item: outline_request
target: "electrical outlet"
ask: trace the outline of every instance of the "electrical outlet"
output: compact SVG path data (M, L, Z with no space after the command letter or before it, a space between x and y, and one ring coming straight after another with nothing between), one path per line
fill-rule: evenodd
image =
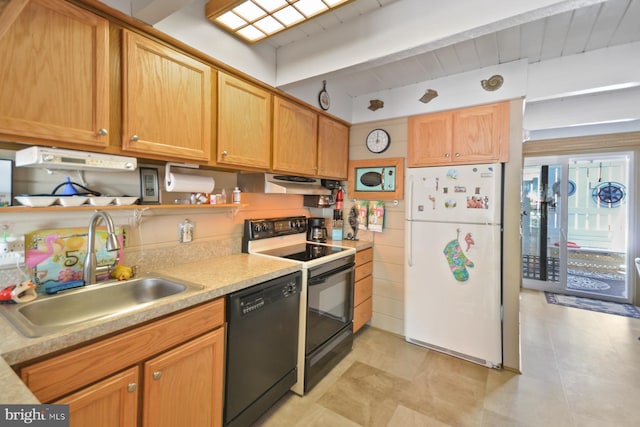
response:
M24 236L19 236L16 240L3 242L0 242L0 266L16 265L16 261L21 264L25 262L25 249Z

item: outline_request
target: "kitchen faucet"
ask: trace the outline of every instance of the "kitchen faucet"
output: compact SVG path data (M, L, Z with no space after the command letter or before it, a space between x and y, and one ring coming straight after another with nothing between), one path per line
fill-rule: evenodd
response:
M83 268L83 277L86 285L89 285L97 283L96 273L97 267L97 260L95 252L95 242L96 226L101 218L106 224L108 234L106 244L107 251L115 251L120 249L120 245L117 239L112 218L107 212L101 211L96 211L91 218L89 224L87 247L87 252Z

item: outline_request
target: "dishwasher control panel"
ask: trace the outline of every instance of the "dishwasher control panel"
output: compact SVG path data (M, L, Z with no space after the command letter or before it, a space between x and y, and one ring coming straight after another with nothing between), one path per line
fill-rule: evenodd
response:
M260 286L258 290L243 295L239 300L239 307L240 311L243 316L255 311L259 310L282 299L299 294L301 286L299 275L297 276L291 276L285 280L280 280L279 282L267 287Z

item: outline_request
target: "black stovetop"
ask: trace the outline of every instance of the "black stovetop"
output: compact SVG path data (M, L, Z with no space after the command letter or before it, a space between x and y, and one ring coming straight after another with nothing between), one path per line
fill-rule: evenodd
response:
M288 246L286 246L268 250L262 251L259 253L289 259L301 261L307 261L342 252L347 249L341 247L324 245L307 242Z

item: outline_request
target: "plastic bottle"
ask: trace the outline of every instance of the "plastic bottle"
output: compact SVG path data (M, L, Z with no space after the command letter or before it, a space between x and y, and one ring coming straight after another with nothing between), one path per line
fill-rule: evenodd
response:
M235 204L239 204L240 202L241 197L241 193L238 187L235 187L233 191L233 203Z

